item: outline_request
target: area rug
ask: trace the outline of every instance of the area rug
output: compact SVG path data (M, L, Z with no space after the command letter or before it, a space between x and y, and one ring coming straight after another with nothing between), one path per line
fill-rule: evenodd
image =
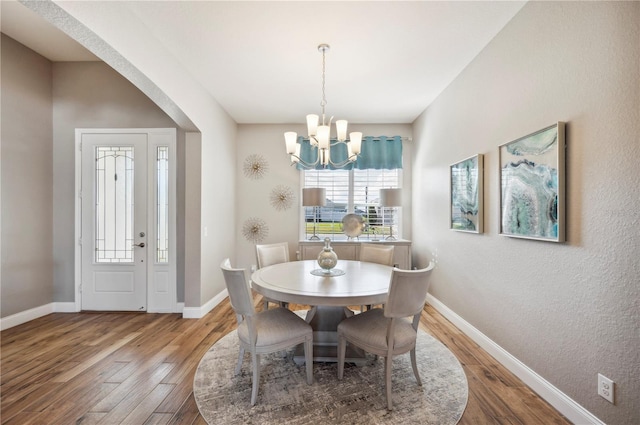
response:
M259 391L256 406L250 406L251 388L251 360L249 354L245 354L241 374L234 376L239 347L235 330L214 344L201 360L194 378L194 396L201 415L210 424L419 424L455 425L461 417L467 404L468 386L465 374L457 358L441 343L420 329L417 340L417 363L423 386L418 386L414 377L408 353L394 358L392 375L393 411L387 411L384 382L384 359L369 355L364 366L345 364L344 379L337 381L337 363L314 363L314 382L310 387L305 381L305 366L293 363L293 351L262 356Z

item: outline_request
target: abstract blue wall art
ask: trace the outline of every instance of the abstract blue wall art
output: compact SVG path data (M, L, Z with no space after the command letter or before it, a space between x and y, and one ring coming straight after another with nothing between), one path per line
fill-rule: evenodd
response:
M455 230L476 233L483 233L483 154L478 154L450 166L450 191L451 195L450 200L450 229Z
M535 239L557 242L565 241L564 218L564 160L565 142L563 121L558 123L534 133L500 146L499 150L500 174L500 233L507 236Z

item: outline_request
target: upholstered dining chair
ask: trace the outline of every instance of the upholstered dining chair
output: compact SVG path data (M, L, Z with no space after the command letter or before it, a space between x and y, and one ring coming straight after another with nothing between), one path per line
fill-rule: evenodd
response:
M245 350L251 352L252 370L252 385L251 406L255 405L257 398L260 375L260 355L285 350L304 342L304 347L307 383L311 385L313 381L313 331L310 325L290 310L283 308L277 308L259 312L255 311L250 289L245 277L245 269L233 269L227 257L220 266L223 273L231 304L238 320L237 333L240 345L240 351L235 372L236 376L241 370Z
M256 244L256 249L257 267L262 268L270 265L282 263L290 261L288 243L286 242L280 242L282 243L262 244ZM267 310L270 302L278 305L282 307L286 307L286 303L265 297L263 297L263 306L264 310Z
M338 379L343 379L346 346L347 342L377 356L385 357L385 382L387 406L388 410L392 410L391 380L392 358L410 351L411 363L418 385L422 385L417 366L415 353L418 325L425 301L430 282L430 275L435 265L431 262L428 267L420 270L402 270L394 268L392 272L387 300L384 309L376 308L345 319L337 327L338 341Z
M362 243L360 247L359 261L370 262L391 266L393 266L394 245L376 245L372 244Z
M379 245L363 243L360 246L360 250L359 259L360 261L376 263L391 266L393 266L394 246L392 245ZM366 305L367 310L371 309L372 305ZM361 312L365 310L362 305L360 307Z

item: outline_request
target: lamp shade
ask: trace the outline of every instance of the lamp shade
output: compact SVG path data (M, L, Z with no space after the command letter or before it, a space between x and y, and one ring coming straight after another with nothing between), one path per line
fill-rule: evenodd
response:
M302 205L305 206L324 206L326 203L326 188L303 188Z
M361 152L362 137L362 133L360 132L353 132L351 133L350 134L350 143L353 154L359 155Z
M298 144L296 143L295 147L295 151L293 155L291 155L291 163L298 163L300 160L300 152L301 148L300 144Z
M347 128L348 124L347 120L337 120L336 122L337 138L340 142L346 140L347 136Z
M317 133L318 147L321 149L329 149L330 147L330 127L326 125L320 125L317 129Z
M297 133L295 132L284 132L286 148L287 153L291 155L296 153L297 137Z
M383 206L390 207L401 206L401 189L397 188L387 188L383 189L380 189L380 205Z
M310 114L306 116L307 122L308 135L311 138L316 135L319 120L319 116L314 114Z

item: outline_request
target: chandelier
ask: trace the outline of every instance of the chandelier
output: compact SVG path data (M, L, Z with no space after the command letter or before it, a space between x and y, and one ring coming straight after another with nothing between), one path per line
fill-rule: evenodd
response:
M290 155L292 164L299 164L306 168L315 168L319 164L325 169L329 164L336 168L341 168L355 161L361 152L362 136L362 132L353 132L349 134L349 139L347 139L347 120L339 120L335 121L337 137L332 142L330 134L331 123L334 117L330 117L327 123L325 116L325 107L327 103L325 91L325 57L326 53L331 47L327 44L319 44L318 51L322 53L322 98L320 103L322 120L320 125L319 116L314 114L310 114L306 116L309 141L312 150L317 150L317 159L313 162L308 162L301 158L300 152L301 146L297 141L297 132L287 132L284 134L287 153ZM341 144L346 145L347 153L346 159L334 162L331 157L331 148Z

